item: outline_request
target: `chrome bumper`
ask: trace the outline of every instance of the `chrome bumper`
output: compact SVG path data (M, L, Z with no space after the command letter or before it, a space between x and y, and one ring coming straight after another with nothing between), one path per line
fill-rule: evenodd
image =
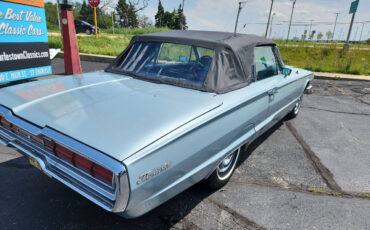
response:
M11 130L0 125L0 143L6 146L12 146L16 148L22 153L37 160L40 168L45 172L101 207L108 211L115 212L123 212L126 208L129 196L129 183L126 169L122 163L111 158L102 153L79 142L71 138L65 136L47 127L41 129L15 116L6 108L0 106L0 113L10 122L32 134L38 136L43 135L52 139L57 142L62 143L68 147L77 151L81 154L93 161L109 168L114 173L113 186L110 186L92 177L88 174L81 170L55 156L51 151L25 135Z

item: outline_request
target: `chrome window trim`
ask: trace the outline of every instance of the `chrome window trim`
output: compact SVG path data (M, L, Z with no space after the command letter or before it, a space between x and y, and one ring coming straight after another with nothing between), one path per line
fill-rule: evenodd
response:
M37 160L42 170L64 184L98 205L108 211L117 212L123 212L127 205L130 191L127 171L123 163L112 158L99 151L60 133L48 127L40 128L16 116L8 109L0 105L0 114L8 121L33 135L40 137L44 136L68 148L94 162L112 171L114 173L112 186L107 185L83 171L62 160L54 155L51 151L22 134L14 132L7 128L0 126L0 143L6 146L12 146L16 148L25 155L30 156Z

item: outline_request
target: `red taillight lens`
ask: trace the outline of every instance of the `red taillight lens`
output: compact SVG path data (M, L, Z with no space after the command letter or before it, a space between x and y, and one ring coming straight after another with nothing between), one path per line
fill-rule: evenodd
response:
M98 165L94 164L93 170L91 175L105 182L110 185L112 184L113 173L110 171Z
M79 168L91 174L94 163L87 159L82 157L81 156L76 154L73 160L74 165Z
M73 162L74 153L68 149L59 145L56 145L55 150L55 155L66 161L70 163L74 163Z
M56 144L52 141L47 141L49 140L44 139L44 145L53 150L54 154L58 157L70 163L76 167L90 174L91 176L96 178L108 184L108 185L112 185L112 183L113 173L107 169L99 165L98 165L84 157L80 156L82 155L77 154L70 150L58 144Z
M43 142L44 146L53 151L54 153L55 143L51 140L49 140L45 138L43 138Z

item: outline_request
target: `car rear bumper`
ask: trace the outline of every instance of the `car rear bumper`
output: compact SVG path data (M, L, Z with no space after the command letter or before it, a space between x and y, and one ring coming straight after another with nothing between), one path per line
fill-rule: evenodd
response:
M0 114L8 121L33 135L39 136L43 135L78 151L91 160L103 165L114 173L112 186L106 184L91 176L87 173L79 169L55 156L52 152L25 134L13 130L5 126L0 126L0 143L6 146L12 146L16 148L23 154L37 161L38 168L47 174L56 179L77 192L104 209L113 212L123 212L126 208L129 196L129 183L126 169L122 163L113 159L98 151L82 144L71 138L63 135L49 128L45 128L41 129L15 116L6 108L0 106Z

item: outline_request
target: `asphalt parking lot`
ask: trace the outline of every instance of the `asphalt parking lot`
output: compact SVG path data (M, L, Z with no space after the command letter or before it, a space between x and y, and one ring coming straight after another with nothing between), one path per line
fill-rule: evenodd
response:
M370 82L354 81L314 80L313 85L314 90L312 94L305 95L299 116L293 120L283 120L249 146L244 153L239 165L230 182L224 187L216 191L209 191L201 184L197 184L149 213L137 219L127 220L103 210L53 179L49 178L28 164L28 160L13 149L0 146L0 229L370 229ZM83 70L104 68L104 64L91 66L84 62Z

